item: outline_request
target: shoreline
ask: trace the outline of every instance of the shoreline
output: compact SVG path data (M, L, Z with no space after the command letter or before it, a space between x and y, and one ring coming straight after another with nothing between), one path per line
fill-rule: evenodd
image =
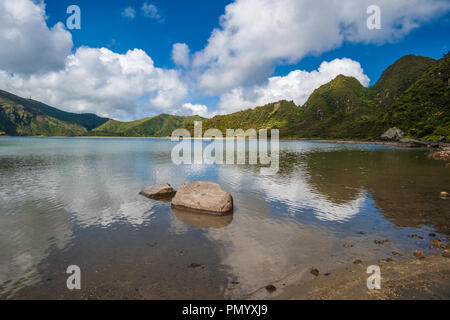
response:
M294 141L313 142L326 143L349 144L385 145L386 146L390 146L402 148L412 148L433 149L450 147L450 143L446 142L430 141L424 141L408 139L404 141L393 141L371 140L356 140L334 139L323 139L301 138L280 138L279 141ZM102 139L147 139L172 140L171 136L160 137L150 136L143 137L135 136L123 137L125 136L18 136L0 135L0 138L4 137L19 138L63 138ZM182 139L198 140L200 139L209 141L217 139L217 140L240 139L246 139L248 138L236 137L232 138L226 137L217 137L212 139L204 138L191 137Z

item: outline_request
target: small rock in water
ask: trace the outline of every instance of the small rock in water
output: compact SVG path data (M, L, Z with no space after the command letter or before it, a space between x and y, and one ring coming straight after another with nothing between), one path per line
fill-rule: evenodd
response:
M169 198L174 196L176 192L168 183L160 185L150 186L144 189L140 192L140 194L148 198L156 200L164 199Z
M147 246L151 247L155 247L158 243L159 242L154 242L152 243L146 243Z
M328 272L323 274L325 275L323 276L330 276L332 274Z
M202 265L197 263L192 263L188 266L191 268L197 268L202 267Z
M312 269L311 267L310 273L315 276L317 276L315 277L319 276L319 270L313 267Z
M268 285L264 288L270 293L272 293L278 289L273 285Z
M414 253L413 253L416 258L420 258L424 255L424 251L419 249L417 250L415 250Z
M434 247L443 248L444 250L447 246L447 244L439 240L433 240L432 243Z
M392 255L397 256L401 256L401 254L395 251L394 252L393 250Z
M353 247L353 244L344 244L345 249L346 248L350 248Z
M358 264L358 265L362 264L362 261L358 259L359 260L356 260L352 263L354 264Z
M432 237L436 237L436 234L434 233L429 233L429 236Z
M410 238L415 238L423 240L424 238L421 236L415 234L411 234L407 236Z

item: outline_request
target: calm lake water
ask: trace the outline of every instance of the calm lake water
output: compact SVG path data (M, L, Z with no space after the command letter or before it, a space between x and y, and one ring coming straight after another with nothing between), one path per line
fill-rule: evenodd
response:
M370 261L391 257L393 250L408 258L415 249L428 250L430 231L444 236L450 234L450 208L448 200L440 199L439 194L450 187L450 174L444 163L428 159L426 150L400 149L383 146L284 141L280 142L280 172L273 176L261 176L259 166L241 165L173 165L170 158L173 141L156 139L45 138L18 138L2 137L0 141L0 298L25 299L37 298L148 299L244 298L276 281L307 281L313 277L309 271L314 266L323 274L357 260ZM215 181L234 196L235 214L225 217L215 217L171 210L170 203L152 201L137 194L146 186L168 182L177 189L186 181ZM81 269L82 290L71 292L66 287L68 265L78 265ZM390 241L380 245L373 241L386 239ZM416 234L426 239L410 238L409 234Z

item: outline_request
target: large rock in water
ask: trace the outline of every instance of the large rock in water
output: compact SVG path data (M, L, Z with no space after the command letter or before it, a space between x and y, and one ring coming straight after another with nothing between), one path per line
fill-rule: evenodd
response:
M151 199L159 200L162 199L166 199L170 198L174 196L176 192L169 184L164 184L160 185L150 186L141 191L140 194Z
M172 201L172 205L173 207L218 214L225 214L230 213L233 209L233 199L231 195L223 190L218 184L211 182L186 182L178 191Z
M394 127L389 129L386 132L381 135L381 139L387 141L397 141L401 140L404 136L404 135L403 131L398 128Z

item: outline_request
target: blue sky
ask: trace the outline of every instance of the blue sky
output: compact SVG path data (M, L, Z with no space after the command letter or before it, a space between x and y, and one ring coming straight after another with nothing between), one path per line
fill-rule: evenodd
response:
M29 57L17 45L15 51L0 53L0 71L4 70L10 78L0 78L0 86L22 95L30 95L65 110L80 112L91 112L124 120L131 120L164 112L176 114L200 113L209 116L219 113L226 113L283 98L302 104L309 94L318 86L327 82L339 72L354 76L365 85L373 85L385 68L405 54L425 55L437 59L449 51L450 17L448 0L399 0L394 4L386 0L367 1L381 6L382 30L366 30L365 0L356 5L354 1L317 1L318 5L305 0L281 0L191 1L169 0L162 1L126 0L48 0L44 1L18 0L29 16L27 21L6 26L31 38L34 29L42 33L42 39L56 38L60 42L50 41L47 49L45 40L41 40L36 49L55 53L52 59ZM51 29L61 21L64 25L68 15L65 9L74 3L81 8L81 30L57 30ZM177 42L187 48L189 53L181 55L186 62L173 61L174 46ZM45 15L45 25L31 24L34 15ZM106 61L116 61L104 70L92 71ZM152 6L152 13L145 15L143 5ZM132 65L140 66L131 73L125 69ZM31 10L33 5L40 6L42 12ZM148 67L144 75L138 71L142 66ZM131 96L127 99L117 96L118 92ZM0 14L7 14L11 8L6 7ZM68 71L68 63L73 60L79 64L71 64ZM139 50L132 55L126 53L135 49ZM126 8L133 14L124 15ZM17 57L18 62L5 57ZM78 83L71 88L70 82ZM39 67L32 66L39 61Z
M121 12L128 7L133 7L138 11L146 1L134 0L116 0L112 1L92 0L56 0L47 2L48 25L53 25L59 21L65 21L68 16L65 11L68 6L75 3L79 5L82 11L82 30L71 30L75 46L107 47L124 54L128 49L139 48L145 50L155 61L159 67L173 68L174 64L171 58L172 44L179 42L184 42L188 44L192 51L199 51L204 47L213 29L219 26L219 18L224 12L225 6L233 1L220 0L208 1L197 0L191 1L176 0L148 1L158 7L164 18L164 22L158 22L144 17L138 12L135 19L131 20L121 16ZM438 19L431 21L402 39L393 43L378 45L357 44L359 45L346 44L340 48L315 56L308 56L297 63L278 66L273 74L282 76L295 69L299 69L310 71L316 69L322 61L344 57L348 57L361 63L372 84L378 79L384 69L401 57L406 54L424 55L437 59L450 50L450 15L445 15Z

